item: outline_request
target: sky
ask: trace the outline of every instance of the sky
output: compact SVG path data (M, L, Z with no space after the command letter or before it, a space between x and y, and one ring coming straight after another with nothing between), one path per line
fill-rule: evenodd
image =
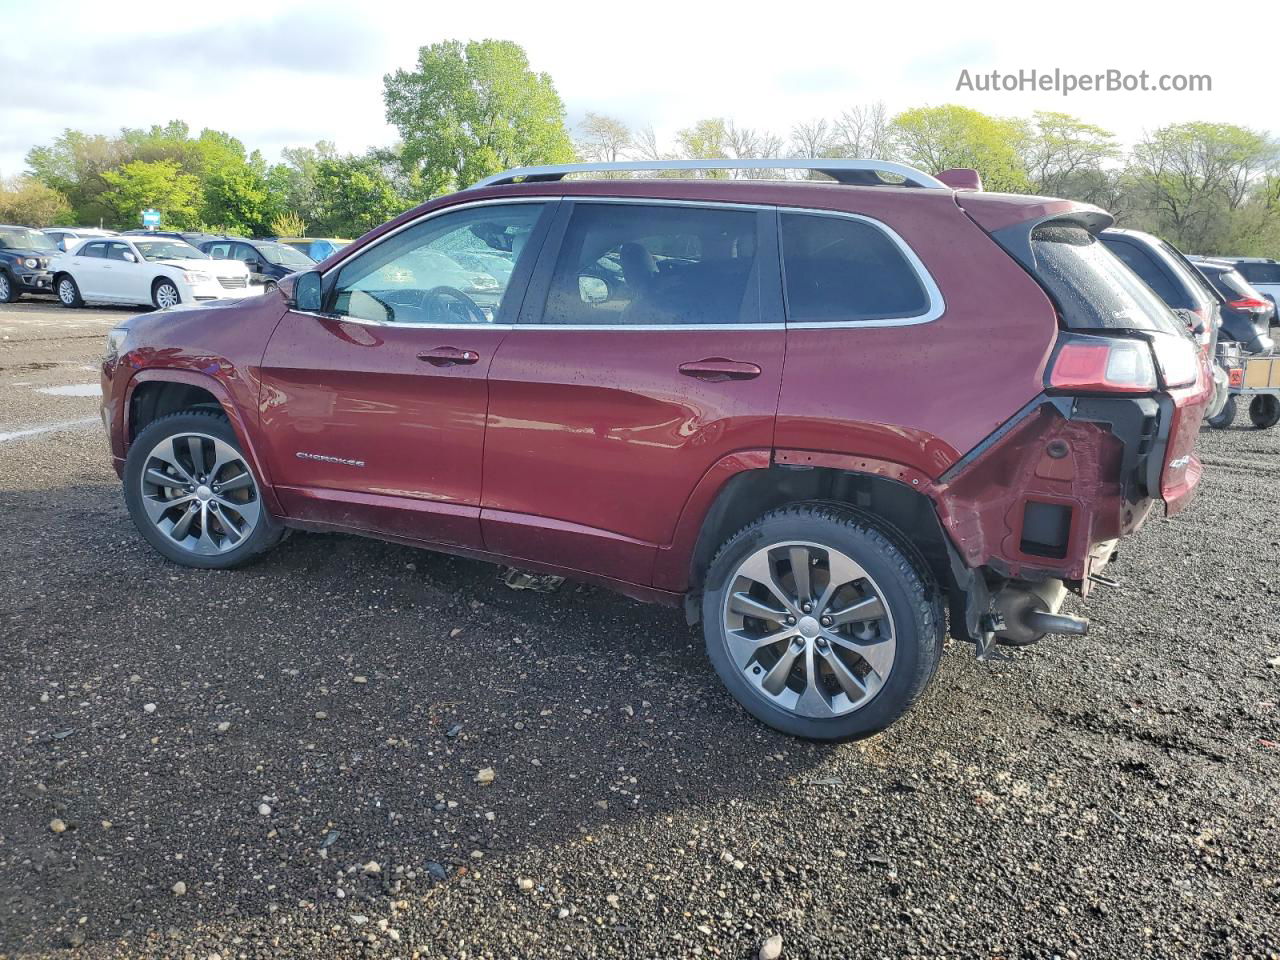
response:
M1189 20L1176 12L1189 4L1139 5L1081 0L1066 4L1014 3L789 3L605 2L513 3L329 2L322 0L240 3L188 0L184 4L112 3L57 0L44 6L58 29L0 31L0 177L22 173L26 152L70 128L103 133L183 119L195 132L206 126L227 131L274 162L281 148L329 140L351 153L396 141L396 131L384 121L382 77L397 68L412 68L419 46L447 39L510 39L524 46L534 69L551 75L574 125L588 111L608 113L636 126L653 125L661 141L700 118L723 115L742 127L767 128L784 135L795 122L837 116L850 107L882 100L891 112L913 106L958 103L999 115L1027 115L1036 110L1063 110L1112 130L1129 143L1162 124L1195 120L1232 122L1280 134L1280 58L1273 40L1280 32L1280 3L1245 0ZM1055 70L1081 74L1148 71L1153 82L1162 74L1209 74L1212 92L990 92L956 89L962 72ZM1 24L29 21L30 0L0 0Z

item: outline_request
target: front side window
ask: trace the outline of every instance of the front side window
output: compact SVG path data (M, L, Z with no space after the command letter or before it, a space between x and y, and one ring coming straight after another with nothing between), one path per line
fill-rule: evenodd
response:
M753 323L759 320L758 213L754 210L620 203L577 203L561 245L541 322L568 325L688 325Z
M931 301L920 277L906 255L885 231L866 221L845 217L810 214L782 213L781 218L782 251L789 324L907 320L927 316Z
M499 205L483 205L431 218L382 241L341 267L331 298L333 313L365 321L422 324L480 324L504 322L511 305L504 303L508 285L545 206L542 202Z
M106 244L101 242L86 243L77 253L78 256L94 258L105 258L106 254Z
M131 257L126 257L126 254L133 254L125 243L114 242L107 245L107 259L119 261L131 260Z

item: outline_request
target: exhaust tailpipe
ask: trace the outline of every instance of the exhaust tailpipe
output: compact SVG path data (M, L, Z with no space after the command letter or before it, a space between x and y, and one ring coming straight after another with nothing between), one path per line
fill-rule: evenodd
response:
M1082 636L1088 633L1088 621L1083 618L1058 613L1066 594L1066 588L1061 580L1052 579L1040 582L1025 582L1007 585L994 599L996 609L1005 623L1004 629L996 632L996 640L1004 645L1024 646L1037 642L1047 634Z

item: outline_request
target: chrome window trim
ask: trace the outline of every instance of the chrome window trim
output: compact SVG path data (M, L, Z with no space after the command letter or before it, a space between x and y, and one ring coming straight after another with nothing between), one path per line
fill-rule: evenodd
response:
M898 327L920 325L935 321L945 312L946 306L942 293L928 270L915 252L898 233L882 221L861 214L823 209L778 206L779 217L791 213L805 215L851 219L865 223L885 234L911 266L926 293L928 308L925 312L911 317L822 322L818 321L792 322L788 319L788 329L838 329ZM784 303L785 299L785 252L780 221L779 226L779 253L784 275Z
M915 272L929 298L930 310L916 317L824 322L765 322L750 324L664 324L656 325L520 323L506 324L426 324L370 320L335 314L293 310L296 314L363 325L426 330L554 330L577 331L620 330L670 332L685 331L877 328L921 325L938 319L945 311L945 301L933 277L915 252L897 232L883 222L861 214L817 208L792 207L767 204L637 197L577 196L548 195L533 197L503 197L463 202L433 210L390 231L321 272L322 279L378 245L410 228L449 213L485 206L525 203L553 203L565 199L578 204L635 204L720 209L736 209L847 218L862 221L884 232L904 256ZM779 231L779 262L785 256Z

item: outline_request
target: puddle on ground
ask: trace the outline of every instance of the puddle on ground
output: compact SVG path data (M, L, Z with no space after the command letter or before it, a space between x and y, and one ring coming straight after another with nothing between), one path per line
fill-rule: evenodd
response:
M59 396L90 397L96 397L101 395L100 385L96 383L89 383L85 384L75 384L51 387L38 388L37 391L43 394Z

